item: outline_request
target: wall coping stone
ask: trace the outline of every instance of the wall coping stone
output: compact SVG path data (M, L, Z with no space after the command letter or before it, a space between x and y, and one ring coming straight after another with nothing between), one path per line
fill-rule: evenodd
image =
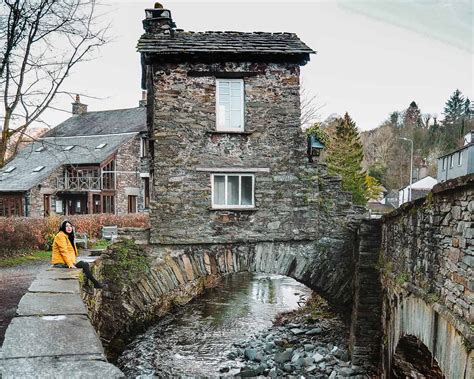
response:
M7 329L0 357L0 377L6 378L29 377L67 377L71 378L88 377L124 377L123 373L115 366L107 362L101 342L88 317L88 311L82 300L80 292L79 277L80 270L55 269L51 267L39 273L27 292L20 301L16 314ZM80 257L80 260L92 262L96 257Z
M465 187L474 186L474 173L463 176L451 179L445 182L440 183L436 184L428 194L431 193L438 195L444 193L453 191L460 190ZM398 216L405 213L411 209L418 206L422 205L426 200L427 194L426 196L416 199L410 202L405 203L391 212L383 215L381 219L385 221Z

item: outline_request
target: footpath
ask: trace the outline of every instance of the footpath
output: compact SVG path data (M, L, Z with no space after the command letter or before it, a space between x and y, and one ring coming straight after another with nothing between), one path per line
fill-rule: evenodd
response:
M115 366L107 362L101 342L90 321L87 314L87 309L82 300L80 293L79 276L81 270L70 270L49 268L40 272L20 301L15 316L6 330L4 342L0 354L0 378L19 378L30 377L53 378L109 378L124 377L123 373ZM80 257L80 260L91 262L97 257Z

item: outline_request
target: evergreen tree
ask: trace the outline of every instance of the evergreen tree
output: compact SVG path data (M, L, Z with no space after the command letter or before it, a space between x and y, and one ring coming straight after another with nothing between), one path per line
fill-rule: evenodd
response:
M443 112L445 116L444 123L445 126L456 124L460 121L465 113L465 101L463 96L461 92L457 88L451 96L446 103L444 108L444 112Z
M339 120L336 130L329 144L327 161L329 173L341 176L343 190L353 193L353 203L362 205L366 203L366 186L365 182L366 174L362 169L363 149L355 122L351 118L347 112L343 118Z
M407 127L417 127L422 125L421 114L420 110L417 105L415 101L412 101L409 107L406 111L404 117L404 126Z
M463 113L464 117L466 120L470 120L474 116L473 112L474 113L473 105L468 97L467 99L466 97L464 104L464 108Z

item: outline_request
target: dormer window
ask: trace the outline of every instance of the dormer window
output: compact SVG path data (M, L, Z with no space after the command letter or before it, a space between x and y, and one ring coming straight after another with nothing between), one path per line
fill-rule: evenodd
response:
M96 149L100 149L104 148L107 144L108 143L103 143L99 144L99 145L94 148Z
M75 146L76 145L69 145L64 147L63 146L63 151L68 151L72 150Z
M45 167L46 166L38 166L32 171L34 172L38 172L42 171Z
M216 129L219 131L244 132L244 84L243 79L216 79Z
M7 168L4 172L5 173L10 173L16 169L16 168L15 166L11 166Z

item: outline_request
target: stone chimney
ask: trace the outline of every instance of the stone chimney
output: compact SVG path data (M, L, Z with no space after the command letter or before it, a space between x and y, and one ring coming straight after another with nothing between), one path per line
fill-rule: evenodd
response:
M146 90L142 90L142 98L139 102L139 107L146 107L147 105L147 92Z
M72 114L75 115L79 115L87 113L87 105L80 102L80 97L77 93L76 97L75 102L72 103Z
M176 26L172 19L170 11L166 9L159 3L155 3L154 8L150 9L145 9L146 18L143 21L143 26L146 33L157 34L173 34Z

